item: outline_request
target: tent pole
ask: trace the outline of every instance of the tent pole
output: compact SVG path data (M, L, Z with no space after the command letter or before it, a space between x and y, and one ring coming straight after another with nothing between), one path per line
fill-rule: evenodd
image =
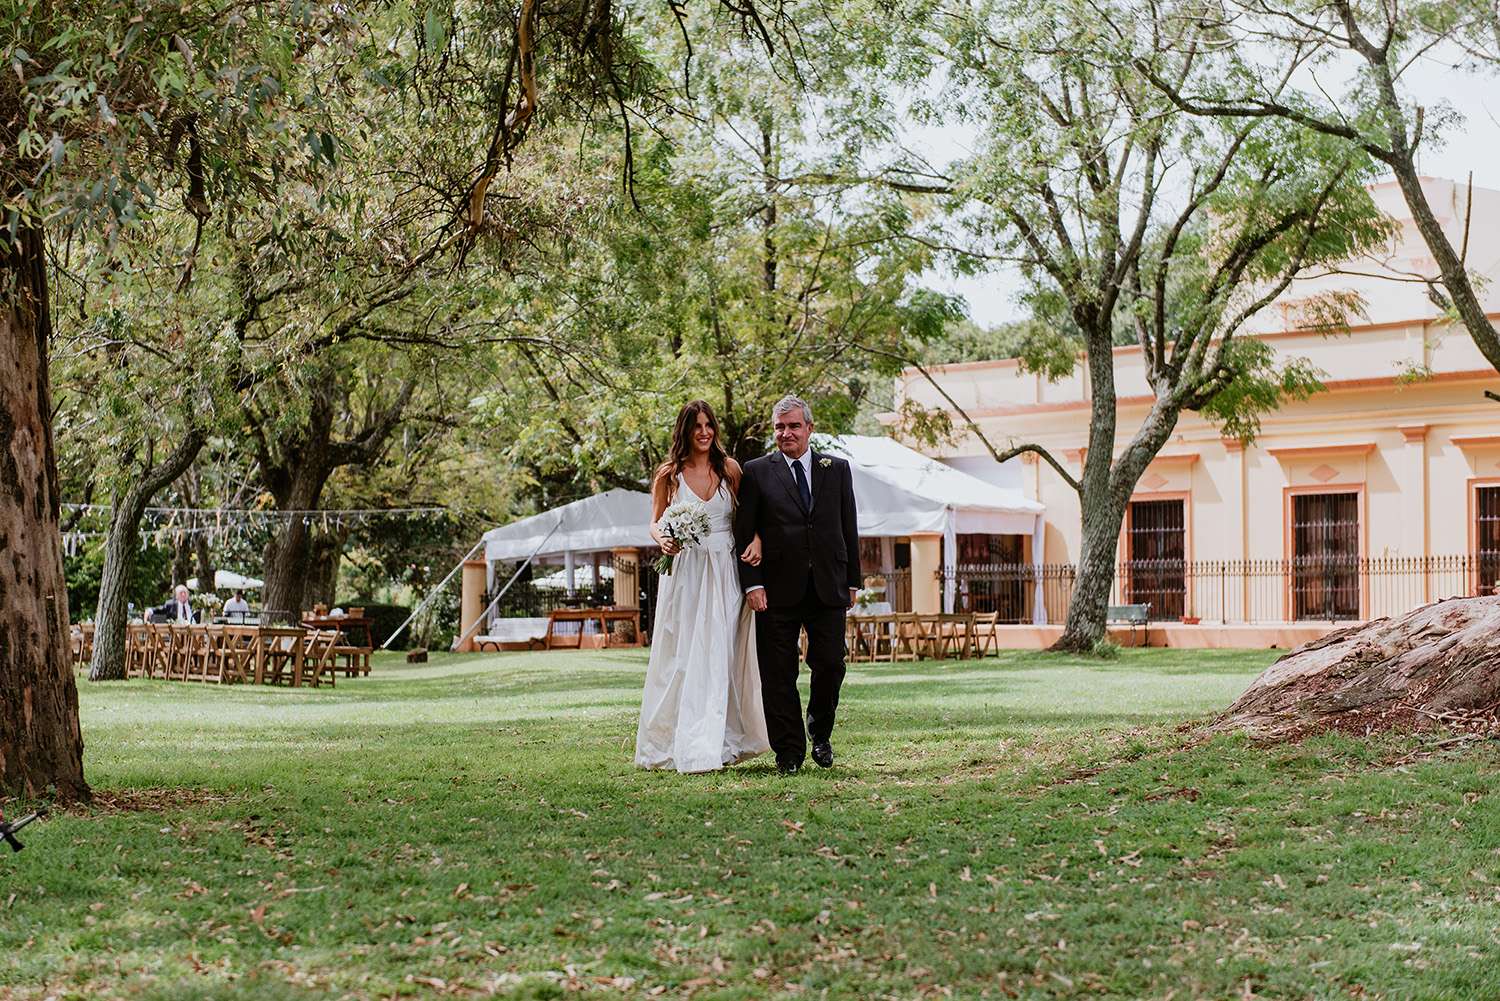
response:
M561 524L561 517L558 522L532 553L517 568L511 577L489 605L480 615L466 633L457 640L456 646L460 645L473 635L481 623L485 622L490 614L525 569L532 561Z
M390 636L381 646L381 650L388 649L390 644L415 618L427 605L431 603L453 576L461 570L463 566L484 544L483 538L479 543L470 551L436 587L429 595Z
M947 517L943 537L943 579L942 606L945 614L952 614L955 610L955 595L957 580L956 510L950 505L946 510Z

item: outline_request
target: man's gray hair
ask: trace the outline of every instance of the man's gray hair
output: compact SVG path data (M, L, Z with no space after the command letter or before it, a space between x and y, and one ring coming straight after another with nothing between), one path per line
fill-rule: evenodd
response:
M803 400L789 393L774 405L772 413L773 423L777 417L799 408L803 411L804 419L809 426L814 426L813 415L810 406Z

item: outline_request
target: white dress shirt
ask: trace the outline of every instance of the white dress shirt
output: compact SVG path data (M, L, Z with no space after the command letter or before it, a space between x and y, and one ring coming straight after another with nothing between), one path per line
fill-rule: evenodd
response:
M811 492L811 474L812 450L809 446L799 458L792 458L783 453L778 453L787 464L789 473L792 477L795 485L796 476L791 467L796 464L800 464L806 477L810 498ZM753 591L763 589L761 584L745 588L744 593L748 595Z
M809 446L799 458L793 459L780 452L783 459L787 462L789 471L793 476L794 484L796 479L795 473L790 467L795 464L800 464L806 477L810 493L811 489L811 471L812 451Z

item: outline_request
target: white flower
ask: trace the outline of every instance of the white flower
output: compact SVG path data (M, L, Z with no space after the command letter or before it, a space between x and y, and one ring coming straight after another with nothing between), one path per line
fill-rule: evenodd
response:
M700 501L686 501L673 504L666 509L657 523L658 531L672 539L684 550L697 547L711 532L710 518L704 503ZM658 573L670 574L675 557L664 555L657 563Z
M829 457L824 457L820 459L820 464L823 468L827 468L831 466L832 461Z

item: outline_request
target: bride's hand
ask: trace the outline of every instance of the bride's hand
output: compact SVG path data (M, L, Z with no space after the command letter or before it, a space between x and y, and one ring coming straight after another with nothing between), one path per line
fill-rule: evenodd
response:
M671 536L657 530L654 525L650 528L650 533L659 546L664 555L673 556L681 552L682 548Z
M762 544L760 536L757 533L741 555L740 559L749 565L753 566L757 566L761 563L762 557Z

